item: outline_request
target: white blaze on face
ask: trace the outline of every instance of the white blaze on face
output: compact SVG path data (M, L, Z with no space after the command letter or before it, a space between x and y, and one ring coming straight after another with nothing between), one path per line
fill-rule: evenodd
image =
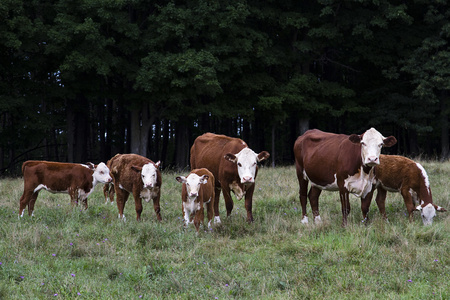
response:
M254 151L247 147L236 154L234 159L228 159L237 164L238 173L242 184L254 183L258 159L257 155Z
M431 225L433 221L433 219L436 215L436 210L432 203L430 203L423 207L422 206L422 205L417 206L416 209L417 211L418 209L421 213L422 220L424 225Z
M361 147L361 152L362 160L364 165L373 166L379 164L379 157L381 153L381 150L383 146L385 138L375 129L371 128L364 133L361 142L360 141Z
M144 188L150 189L156 186L157 182L157 166L156 166L152 163L147 163L142 167L141 174L141 178L144 185Z
M200 188L202 184L206 184L208 180L209 176L207 175L199 176L195 173L191 173L188 177L180 176L175 179L181 183L187 184L186 185L187 196L191 202L192 201L194 200L198 197Z
M105 163L101 162L102 163L98 164L94 171L93 176L95 181L102 183L108 183L112 181L112 177L110 175L110 171L108 167L107 167Z

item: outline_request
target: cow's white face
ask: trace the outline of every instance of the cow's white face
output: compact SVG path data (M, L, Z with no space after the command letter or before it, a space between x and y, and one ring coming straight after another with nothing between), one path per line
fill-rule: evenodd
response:
M93 176L96 181L102 183L108 183L112 181L112 177L110 175L110 171L108 167L107 167L105 163L101 162L102 163L98 164L94 170Z
M254 183L256 174L257 167L257 163L268 158L270 156L268 152L263 151L259 154L257 154L252 150L249 147L244 148L238 153L236 155L229 153L225 155L225 159L229 160L237 165L238 173L242 184L249 184Z
M144 187L144 188L151 189L155 187L157 183L157 176L158 176L157 172L159 165L159 160L156 164L150 163L148 163L143 166L142 165L141 173L141 177Z
M436 215L436 210L433 204L429 203L423 207L420 205L416 207L416 210L420 211L421 213L422 220L424 225L431 225L433 221L433 219Z
M361 143L361 155L363 164L371 167L379 164L379 157L383 146L390 147L396 143L395 137L391 136L387 138L383 137L376 129L372 128L365 132L362 136L351 135L349 139L354 143Z
M206 175L198 176L198 175L194 173L190 173L188 177L180 176L179 176L175 179L181 183L187 184L186 185L187 195L190 200L192 201L196 199L198 197L200 188L202 184L206 184L210 176Z

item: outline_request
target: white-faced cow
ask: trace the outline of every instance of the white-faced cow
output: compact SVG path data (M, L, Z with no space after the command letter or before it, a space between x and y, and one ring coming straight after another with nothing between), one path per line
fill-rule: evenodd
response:
M231 214L233 207L233 203L230 192L232 190L239 200L245 196L245 206L247 213L247 222L253 222L252 207L252 198L255 186L255 180L258 170L257 163L266 159L270 156L266 150L258 154L251 150L243 140L222 135L218 135L211 133L206 133L196 138L190 152L190 161L192 169L201 168L206 168L215 176L215 188L216 188L214 205L215 215L215 222L220 223L219 208L219 202L220 192L222 189L226 206L227 216Z
M162 180L159 168L160 162L155 163L148 158L135 154L116 154L108 163L113 180L113 183L119 215L119 219L127 220L123 213L125 204L131 192L135 201L136 219L139 220L143 209L142 198L147 202L153 199L153 205L158 221L162 220L160 212L160 192Z
M363 198L371 191L374 174L373 167L379 163L379 156L383 146L390 147L396 143L396 139L392 136L385 138L376 129L372 128L361 135L354 134L350 135L328 133L316 129L307 131L295 141L294 152L297 176L300 188L299 192L302 209L302 223L309 223L306 211L307 197L308 196L315 222L320 222L318 199L322 190L339 191L343 218L343 226L347 225L347 217L350 211L349 192ZM308 195L308 180L311 182L311 187Z
M78 204L78 202L82 201L86 210L88 206L87 198L94 189L97 183L107 183L112 181L109 170L105 164L101 163L97 165L89 164L64 163L44 161L25 161L22 166L22 171L24 179L24 192L20 199L20 203L19 216L22 217L26 206L28 206L28 215L33 215L34 206L40 190L44 189L53 193L65 193L70 195L72 205Z
M375 167L375 178L372 191L368 193L366 197L362 198L362 211L364 220L368 219L367 215L374 191L377 190L376 202L381 215L386 219L385 202L387 191L392 192L400 192L404 200L409 216L409 220L413 221L413 210L421 211L422 220L424 225L431 225L434 217L437 211L442 212L447 211L443 208L433 204L431 189L427 173L421 164L417 163L410 159L402 156L392 155L380 155L380 164Z
M200 169L193 169L187 177L181 176L176 177L176 180L182 184L182 209L185 226L186 228L189 223L193 223L198 233L200 224L204 222L204 206L206 206L208 221L208 228L211 228L211 224L214 214L214 180L215 182L214 176L211 172L204 168Z

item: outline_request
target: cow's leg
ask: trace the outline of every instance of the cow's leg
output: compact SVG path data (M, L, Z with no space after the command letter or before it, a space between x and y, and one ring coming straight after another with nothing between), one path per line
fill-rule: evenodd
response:
M300 202L302 209L302 218L301 223L306 224L308 223L307 210L307 205L308 185L308 181L300 177L298 177L299 179L299 194Z
M368 216L368 214L370 207L374 191L375 191L375 187L373 186L371 190L365 197L361 197L361 207L363 219L362 221L363 223L367 223L369 219Z
M382 217L386 220L387 220L387 217L385 209L385 201L387 193L387 191L380 187L378 187L377 190L376 202L380 213Z
M142 198L140 196L140 192L134 192L133 195L135 201L136 219L138 221L140 220L141 214L143 210L142 202Z
M117 187L115 189L116 197L116 201L119 213L119 219L124 219L122 220L126 221L126 218L123 213L125 204L129 196L129 192L126 191Z
M252 223L254 221L252 213L252 196L254 192L255 186L255 184L252 184L248 189L246 192L245 197L245 206L247 213L247 221L248 223Z
M220 187L216 185L215 189L214 204L214 211L215 215L214 219L214 223L221 223L219 212L219 201L220 197L221 189Z
M310 189L308 196L310 202L311 210L312 208L312 213L314 218L314 222L319 223L321 222L321 219L319 211L319 197L321 193L322 190L319 189L313 186Z
M208 228L211 229L211 223L214 216L214 199L210 199L210 200L206 205L207 212L208 224Z
M157 218L158 221L162 221L162 219L160 211L160 194L158 194L157 197L153 198L153 202L154 210L156 214Z
M227 212L227 216L228 218L231 214L233 207L233 200L232 200L229 187L225 186L222 186L222 190L226 207Z
M342 222L342 226L345 227L347 224L347 218L350 212L349 191L345 190L342 188L340 191L341 209L343 218Z
M103 191L105 199L105 204L108 204L109 201L112 204L114 200L114 187L112 183L106 183L105 185L104 183Z
M409 216L409 221L412 222L413 220L413 213L415 209L414 202L413 204L413 199L411 194L407 188L404 188L400 191L407 209Z
M28 204L28 210L29 216L33 216L34 208L35 203L39 193L39 191L35 192L31 195L31 198Z
M87 210L88 206L88 198L86 197L82 197L81 199L80 197L80 202L82 203L85 210Z
M24 191L20 199L19 206L19 217L23 217L23 214L26 207L28 206L29 215L31 216L29 208L29 203L31 198L33 194L33 192L32 190L24 189Z
M203 223L204 217L204 209L202 204L197 212L195 212L194 221L194 225L195 227L197 232L199 232L200 223Z

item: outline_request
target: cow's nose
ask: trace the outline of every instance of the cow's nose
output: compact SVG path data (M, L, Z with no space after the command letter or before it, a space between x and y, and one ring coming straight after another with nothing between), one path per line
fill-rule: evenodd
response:
M190 197L193 198L198 196L198 193L190 193Z
M242 178L243 183L253 182L253 177L249 176L246 176Z
M153 188L153 184L147 184L143 187L148 188Z
M379 160L378 157L374 156L370 157L367 158L367 163L372 165L379 164Z

